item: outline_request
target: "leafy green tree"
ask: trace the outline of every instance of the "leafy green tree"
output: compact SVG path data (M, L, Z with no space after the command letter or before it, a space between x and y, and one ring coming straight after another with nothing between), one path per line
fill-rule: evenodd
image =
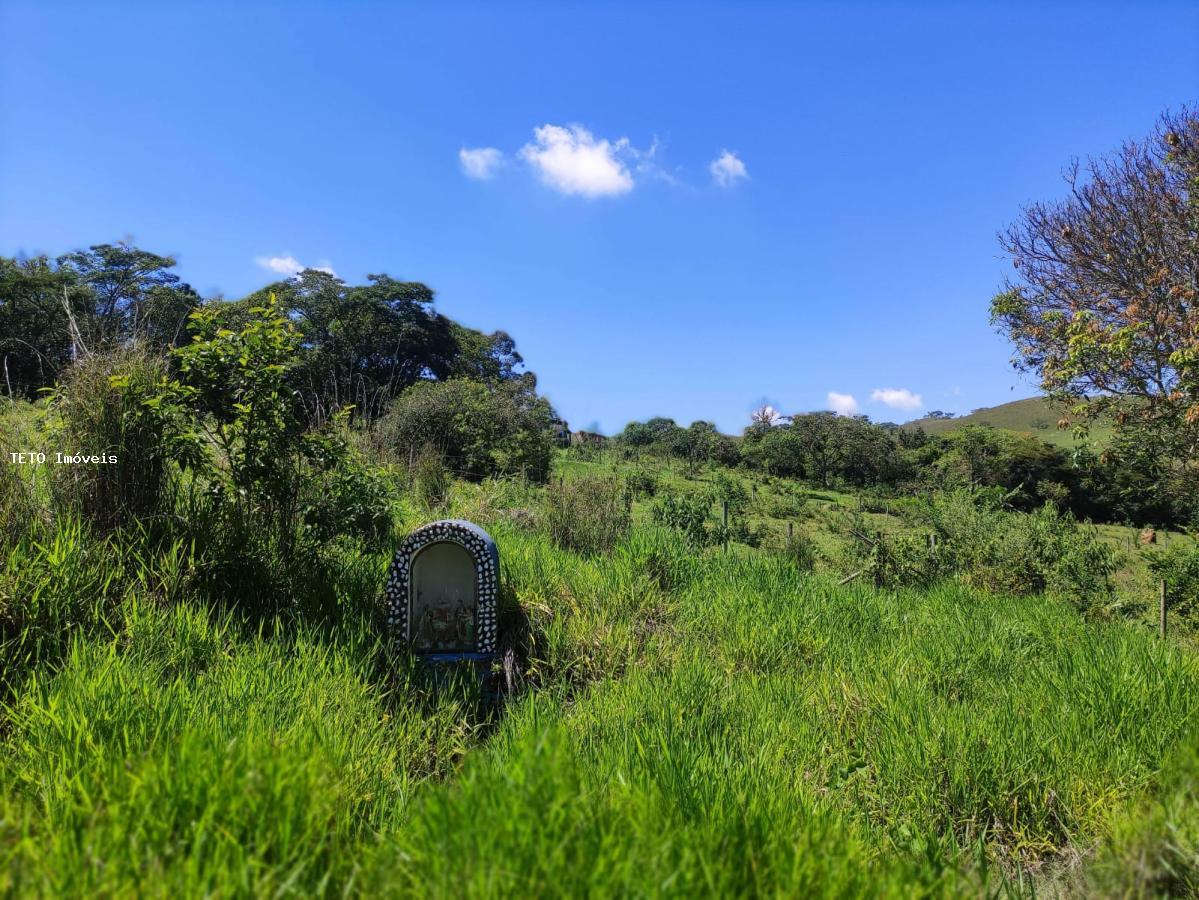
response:
M835 424L837 440L835 447L834 467L839 478L852 485L862 487L897 482L901 471L901 462L897 440L898 429L872 423L865 417L857 417L839 417Z
M453 322L435 311L433 290L421 283L400 281L383 274L368 275L365 285L350 285L328 272L308 269L291 279L273 284L243 300L225 305L224 318L229 325L243 319L246 309L262 302L264 295L277 294L283 309L302 335L298 361L290 377L303 398L311 418L319 422L346 405L354 405L356 414L372 420L382 414L391 399L419 381L464 377L489 383L534 376L520 370L524 363L511 336L502 331L487 335Z
M689 438L683 435L684 430L672 419L664 417L655 417L643 422L630 422L616 439L630 447L649 449L656 454L685 456L689 452L690 442L694 437Z
M968 425L942 438L940 455L932 464L947 486L996 487L1008 492L1012 505L1028 509L1036 508L1047 501L1068 502L1073 507L1079 507L1077 476L1064 452L1030 435L982 426Z
M188 316L200 303L198 295L171 270L176 264L175 258L154 254L123 242L116 244L100 244L59 257L58 264L73 271L78 284L87 296L87 315L78 322L84 340L92 351L131 338L137 338L168 346L174 345L183 337Z
M513 338L507 332L499 331L487 334L468 328L457 323L450 323L455 356L450 371L451 377L463 377L484 381L501 381L521 377L520 370L524 363L523 357L517 352Z
M217 449L219 456L215 466L202 467L236 509L242 522L260 520L270 524L286 542L291 540L291 525L298 516L300 461L304 447L304 425L296 398L287 383L287 371L295 362L300 334L272 297L262 306L249 309L250 319L239 331L223 327L217 310L206 306L191 314L192 342L173 351L178 365L178 379L165 382L162 400L189 409L198 428L206 434L206 444Z
M31 397L41 388L51 386L74 357L70 331L70 316L82 317L87 310L81 305L74 272L43 257L20 259L0 257L0 386L5 392Z
M774 425L764 432L760 431L754 440L747 433L742 446L742 457L750 465L773 475L797 478L807 477L806 458L800 432L789 425Z
M837 415L831 412L816 412L793 417L789 429L795 434L798 449L803 459L803 466L808 476L825 487L830 486L830 480L835 472L840 428Z
M436 452L455 475L475 479L501 474L523 474L536 482L548 479L554 446L554 413L548 401L536 395L527 382L518 379L496 385L464 379L418 382L394 400L377 430L376 441L403 461L413 461L429 450Z

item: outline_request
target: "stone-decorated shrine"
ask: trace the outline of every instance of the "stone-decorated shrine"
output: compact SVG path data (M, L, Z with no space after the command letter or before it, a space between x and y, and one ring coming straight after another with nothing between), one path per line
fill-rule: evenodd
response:
M409 645L414 653L435 660L482 660L495 655L497 644L497 609L499 566L498 546L481 527L465 520L444 520L424 525L408 536L396 552L388 574L385 593L387 623L396 639Z

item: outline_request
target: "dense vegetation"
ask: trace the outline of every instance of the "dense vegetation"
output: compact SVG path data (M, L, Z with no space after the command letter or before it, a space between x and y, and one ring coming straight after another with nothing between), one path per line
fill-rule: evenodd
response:
M559 447L563 426L505 334L481 335L436 313L428 287L375 274L356 287L314 270L237 301L203 301L171 272L172 260L123 245L102 245L57 259L0 259L0 337L6 382L0 425L5 453L45 451L49 458L6 458L0 483L0 893L114 895L722 896L1193 895L1199 891L1199 577L1194 456L1186 447L1192 399L1129 394L1102 450L1082 440L1071 454L1026 433L971 425L941 435L822 412L780 417L764 409L739 437L662 418L629 425L620 436ZM502 554L501 640L511 668L484 681L431 673L389 635L377 604L391 549L412 526L443 515L479 521L497 538ZM1079 324L1091 355L1056 357L1053 310L1030 305L1037 273L996 302L1006 327L1050 342L1024 362L1077 373L1054 390L1064 398L1096 352L1153 353L1126 333L1122 344ZM1181 165L1195 132L1168 126L1161 166ZM1166 360L1176 391L1192 390L1193 363L1184 347ZM1159 589L1168 603L1168 639L1158 637ZM59 465L56 454L105 457L103 462ZM1148 427L1171 431L1168 441L1137 441ZM1186 303L1168 272L1156 286Z

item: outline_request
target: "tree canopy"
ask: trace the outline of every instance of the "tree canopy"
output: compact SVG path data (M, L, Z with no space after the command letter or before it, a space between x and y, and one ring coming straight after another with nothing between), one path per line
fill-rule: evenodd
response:
M1182 458L1194 459L1199 451L1199 179L1199 116L1190 110L1164 115L1148 139L1127 143L1112 156L1072 165L1066 175L1069 192L1063 201L1032 204L999 239L1016 271L992 302L992 319L1016 346L1015 365L1038 375L1049 395L1072 401L1083 416L1112 413L1119 429L1132 429Z
M353 406L357 416L379 418L389 401L417 382L458 377L493 383L520 381L523 390L532 391L537 386L509 334L499 331L487 335L453 321L435 310L433 290L421 282L399 280L385 274L370 274L363 284L349 284L328 272L309 269L237 300L212 299L206 302L173 271L177 260L123 243L97 245L56 258L0 258L0 375L6 379L4 390L30 397L54 383L68 364L79 356L137 344L167 349L190 341L189 315L203 304L218 325L238 332L253 318L251 311L275 296L280 312L301 335L288 377L310 420L323 420L345 406Z

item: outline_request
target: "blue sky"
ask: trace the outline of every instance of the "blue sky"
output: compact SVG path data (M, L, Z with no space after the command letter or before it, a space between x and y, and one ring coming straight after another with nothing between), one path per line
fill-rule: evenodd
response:
M205 295L241 296L272 278L265 265L324 265L352 282L376 271L431 284L442 311L474 327L511 331L544 390L573 426L612 430L649 415L710 419L735 432L764 399L786 413L830 407L830 391L877 420L904 421L927 409L966 411L1035 392L1009 365L1010 348L988 325L987 304L1005 270L994 236L1027 202L1061 195L1060 172L1072 156L1102 153L1150 129L1160 111L1199 99L1199 4L654 4L529 5L24 3L5 0L0 7L0 253L51 253L129 236L146 249L178 255L181 274Z

